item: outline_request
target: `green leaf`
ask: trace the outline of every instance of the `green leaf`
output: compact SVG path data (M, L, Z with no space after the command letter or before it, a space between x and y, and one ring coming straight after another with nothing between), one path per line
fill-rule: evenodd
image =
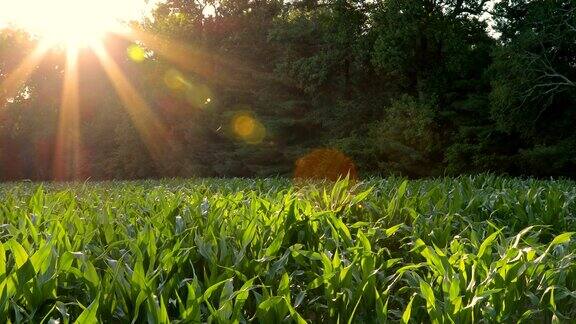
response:
M355 205L361 202L367 198L372 192L374 188L372 187L354 196L351 201L351 205Z
M485 239L481 245L480 246L477 255L478 258L482 258L491 246L499 234L501 230L497 230L499 231L493 233Z
M265 252L265 256L275 256L279 251L282 245L284 237L285 232L283 231L275 237L273 241L268 247Z
M399 230L403 224L404 223L401 223L387 229L386 229L385 233L387 237L389 237L391 236Z
M282 277L279 284L278 289L278 295L286 297L288 301L290 298L290 290L289 283L290 279L288 275L289 274L285 272Z
M6 256L4 246L0 241L0 278L3 278L3 277L6 273ZM1 279L0 280L1 282Z
M377 319L379 323L383 323L387 322L388 316L388 305L389 297L386 296L386 300L384 304L383 301L383 297L374 286L374 290L376 298L376 309Z
M30 259L32 264L34 268L37 273L41 271L41 269L43 269L47 268L52 254L52 245L50 244L44 244L39 250L34 253Z
M141 261L137 261L135 265L134 264L134 269L131 278L132 283L134 284L142 290L145 290L147 286L146 276L143 264Z
M86 266L84 272L84 277L91 285L93 290L98 288L100 283L100 279L94 266L90 261L86 261L85 264Z
M255 279L256 278L252 278L244 283L240 290L236 292L235 303L234 307L239 312L248 298L249 296L250 289L252 289L253 283Z
M404 180L399 187L396 194L396 199L400 199L403 198L406 192L408 183L408 180Z
M409 323L411 316L412 304L416 295L412 295L408 304L402 316L401 323L405 324Z
M270 311L270 310L283 301L283 297L279 296L274 296L272 297L271 297L262 302L258 305L258 309L266 312Z
M75 322L77 324L89 324L98 323L97 313L99 306L99 302L100 294L98 294L94 300L80 315Z
M168 323L170 322L168 314L165 303L162 296L160 298L160 308L158 312L158 323Z
M427 307L429 310L434 309L435 309L435 298L433 290L431 286L426 282L422 280L420 280L420 291L427 303Z
M213 293L217 290L222 286L228 282L229 281L234 279L230 278L221 281L211 286L207 289L206 290L203 295L203 299L204 301L208 301Z
M366 236L361 232L363 231L358 230L357 237L360 242L361 243L364 250L364 253L370 253L372 249L371 245L369 241Z
M17 242L13 239L12 239L7 242L7 243L9 247L13 254L15 261L17 267L19 268L24 264L25 264L29 257L27 253L23 247Z
M550 244L550 246L553 246L565 243L569 241L574 234L574 232L566 232L555 237Z

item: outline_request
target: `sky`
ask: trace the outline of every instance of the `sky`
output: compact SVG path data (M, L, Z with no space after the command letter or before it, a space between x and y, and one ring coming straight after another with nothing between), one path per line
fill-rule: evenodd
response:
M144 0L0 0L0 27L15 26L22 27L26 29L35 29L42 28L47 15L62 15L62 10L73 7L74 11L81 10L90 13L91 16L97 15L101 15L107 19L116 20L132 20L140 18L148 13L158 0L152 0L148 1Z
M17 27L26 30L32 34L41 35L45 29L52 29L55 24L65 29L68 25L77 26L90 24L100 26L104 24L111 26L121 21L137 20L149 14L158 2L163 0L0 0L0 29L8 27ZM488 20L490 33L497 36L491 27L492 22L488 14L483 16ZM213 15L213 7L207 7L204 12L206 16ZM497 0L490 0L487 5L489 9ZM69 13L79 13L71 17ZM66 20L63 25L62 20ZM116 29L112 27L108 29Z

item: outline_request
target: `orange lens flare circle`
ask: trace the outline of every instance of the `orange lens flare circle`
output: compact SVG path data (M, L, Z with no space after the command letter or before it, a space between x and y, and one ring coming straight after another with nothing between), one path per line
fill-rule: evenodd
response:
M294 175L295 179L325 179L335 181L348 176L352 179L357 179L358 178L356 167L353 160L338 150L334 149L317 149L297 160Z
M258 121L251 113L247 112L242 112L234 116L232 120L232 130L235 136L247 143L253 145L262 143L266 136L266 130L263 124Z

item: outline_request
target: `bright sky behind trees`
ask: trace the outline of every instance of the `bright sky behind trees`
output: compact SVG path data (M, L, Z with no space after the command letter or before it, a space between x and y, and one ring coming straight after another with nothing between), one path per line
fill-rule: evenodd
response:
M14 26L22 28L35 33L42 33L47 29L53 29L55 24L60 25L67 23L79 23L86 26L86 20L93 25L95 21L101 21L97 24L111 24L121 21L137 19L148 13L156 1L136 0L102 0L96 1L84 0L0 0L0 26Z
M141 0L101 0L97 1L87 0L0 0L0 27L11 27L20 28L34 35L53 46L60 45L77 47L88 46L102 38L107 33L120 31L122 22L138 19L149 13L156 0L151 1Z

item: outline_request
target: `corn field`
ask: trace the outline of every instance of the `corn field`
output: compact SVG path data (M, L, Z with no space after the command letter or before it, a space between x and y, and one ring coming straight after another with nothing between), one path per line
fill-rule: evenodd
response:
M286 179L238 179L176 180L66 184L17 183L0 185L0 323L139 323L254 322L411 323L559 323L576 321L576 239L576 185L573 181L518 179L482 175L478 176L409 181L401 179L369 179L357 184L345 179L335 183L294 183Z

